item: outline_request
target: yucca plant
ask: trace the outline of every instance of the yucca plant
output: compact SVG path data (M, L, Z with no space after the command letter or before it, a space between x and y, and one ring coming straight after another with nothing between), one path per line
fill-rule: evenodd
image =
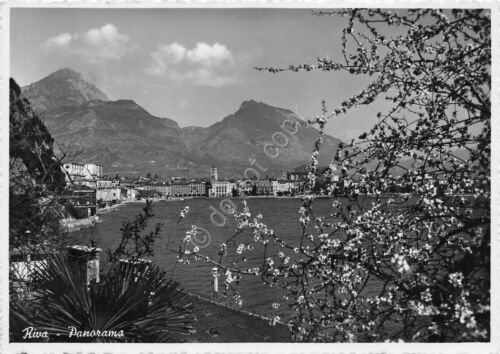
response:
M22 309L12 308L16 317L28 318L34 327L49 334L50 340L83 342L94 341L155 342L182 341L181 335L189 333L192 328L193 318L190 304L185 294L179 291L177 282L165 279L165 271L154 265L150 265L140 273L134 265L122 267L114 266L101 278L100 283L92 282L87 285L84 271L66 256L59 255L53 257L46 268L38 272L35 279L38 291L36 295L37 310L30 314L22 313Z
M32 325L27 315L32 313L32 308L29 307L29 303L20 298L17 298L13 301L11 298L10 305L9 329L10 340L13 342L24 341L23 337L25 333L22 331Z

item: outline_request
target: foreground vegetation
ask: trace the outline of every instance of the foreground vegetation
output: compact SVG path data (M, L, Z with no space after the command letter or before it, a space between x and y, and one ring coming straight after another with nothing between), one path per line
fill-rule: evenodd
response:
M276 299L274 322L280 321L283 306L291 308L295 314L288 323L296 341L376 341L397 340L426 342L471 341L488 341L490 337L490 204L491 116L490 100L491 52L491 25L489 12L485 10L421 10L395 12L380 10L351 10L314 13L320 16L343 17L347 23L342 35L342 61L319 57L317 63L294 65L284 68L259 68L272 73L287 71L342 71L374 78L366 88L330 110L324 102L321 115L308 121L319 128L320 136L314 147L306 189L313 192L317 182L330 179L335 165L342 169L344 178L362 178L378 198L366 206L354 192L346 202L334 202L328 215L314 215L314 197L305 197L298 214L302 230L300 239L289 243L264 223L262 215L254 213L244 203L241 210L232 210L237 229L231 240L220 244L218 255L206 255L190 241L198 236L196 225L186 233L183 249L177 250L179 263L202 259L217 265L224 275L224 288L237 294L238 286L247 276L260 277L267 285L283 289L283 299ZM55 258L37 278L40 288L32 308L28 310L14 297L11 301L11 328L33 322L45 328L61 329L63 325L81 323L82 328L107 330L109 322L134 334L133 340L170 340L176 331L188 330L189 322L183 302L173 304L175 284L165 280L162 272L153 266L136 277L113 266L123 257L139 260L152 254L159 228L142 235L151 212L146 210L134 221L123 226L121 247L108 254L111 265L100 282L87 287L62 258ZM11 156L11 168L22 160L21 174L11 174L12 209L23 211L22 215L11 214L11 244L45 244L55 234L48 227L57 217L57 203L47 204L57 193L57 176L47 172L47 162L53 161L48 137L39 140L39 135L12 134L23 127L14 119L24 107L11 99L11 136L21 143L18 155ZM319 172L317 157L321 148L323 131L329 119L339 119L357 106L383 101L388 101L387 110L377 113L378 122L350 144L341 144L328 170ZM392 172L396 167L405 170L404 177L397 181L409 193L391 198L381 197L385 187L394 183ZM436 191L436 182L446 184L452 195L445 197ZM260 266L248 268L246 260L250 255L262 261ZM160 324L173 318L178 327L162 329ZM239 256L239 262L227 261L229 252ZM96 314L90 322L84 319L89 313ZM105 299L116 298L116 308ZM460 196L472 191L470 199ZM22 204L23 199L37 202Z
M32 271L20 277L15 268L10 268L10 341L97 341L154 342L179 341L179 334L187 334L192 328L193 318L190 304L185 294L180 292L178 283L167 278L164 271L144 258L153 255L153 245L160 232L160 226L156 225L154 231L144 232L152 215L151 202L147 202L143 212L134 220L124 223L122 230L123 240L115 251L108 251L108 257L104 263L99 282L87 279L87 263L68 257L66 247L70 244L67 233L60 227L60 222L67 212L64 195L66 184L61 162L53 152L53 139L43 123L26 99L22 98L19 86L11 78L10 85L10 230L10 252L21 256L26 262L30 256L33 261L28 263ZM26 336L28 328L34 328L39 335ZM71 335L72 330L83 335Z
M284 242L279 230L273 230L263 222L263 216L251 210L244 203L242 210L232 210L237 229L230 242L221 243L218 255L204 254L189 242L200 234L195 225L186 235L184 251L178 261L207 260L216 264L225 275L225 287L234 291L238 301L237 285L248 276L260 277L267 285L283 289L283 297L274 304L277 322L282 316L280 308L289 307L296 313L289 322L295 341L419 341L423 342L488 341L490 337L490 200L491 112L490 108L491 32L490 13L486 10L444 10L428 9L397 11L355 9L314 14L346 19L346 25L341 35L342 44L341 61L320 57L317 63L294 65L284 68L257 68L272 73L287 71L341 71L374 78L368 86L331 110L323 101L321 115L308 121L321 130L310 163L307 189L313 191L318 180L328 180L336 166L340 166L344 178L363 179L370 190L379 195L370 206L364 205L356 193L352 193L348 202L334 202L327 216L314 214L314 197L305 197L298 214L303 236L296 242ZM323 131L329 119L339 119L355 107L385 101L387 110L377 113L378 121L373 127L348 144L342 144L329 169L319 174L317 157L323 140ZM382 190L396 182L409 194L388 198L382 197ZM261 266L249 268L245 260L250 257L262 259ZM450 192L450 197L437 192L436 184L444 184ZM404 177L395 181L392 172L396 169L404 170ZM226 261L228 254L240 255L240 262ZM470 198L461 197L472 191Z

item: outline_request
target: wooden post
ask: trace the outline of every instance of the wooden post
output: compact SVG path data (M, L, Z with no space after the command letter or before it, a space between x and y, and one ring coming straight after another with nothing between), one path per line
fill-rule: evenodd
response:
M213 286L213 298L217 298L218 296L218 278L219 276L218 269L219 268L216 267L212 268L212 273L211 271L213 278L212 282Z
M88 285L93 280L99 283L99 253L101 249L96 247L92 247L75 245L76 246L68 246L68 254L71 259L83 267L86 275L86 281Z

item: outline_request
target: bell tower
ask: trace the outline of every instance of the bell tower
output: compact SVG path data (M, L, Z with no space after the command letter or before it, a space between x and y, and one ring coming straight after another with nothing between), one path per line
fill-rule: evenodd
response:
M217 168L214 166L212 166L210 170L210 180L211 182L218 181L218 175Z

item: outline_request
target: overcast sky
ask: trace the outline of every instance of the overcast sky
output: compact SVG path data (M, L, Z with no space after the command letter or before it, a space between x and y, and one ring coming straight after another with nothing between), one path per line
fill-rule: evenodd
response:
M21 86L34 82L63 67L69 67L81 73L113 99L131 98L155 116L172 118L182 126L208 126L235 112L243 101L252 99L280 107L292 109L305 118L310 118L320 114L322 98L331 107L360 90L368 81L339 73L289 73L273 74L254 71L253 66L286 66L290 64L311 63L318 57L339 58L341 30L345 24L342 18L311 16L311 10L303 9L59 9L13 9L11 19L11 75ZM328 124L327 133L345 140L357 136L375 121L376 108L359 109Z

